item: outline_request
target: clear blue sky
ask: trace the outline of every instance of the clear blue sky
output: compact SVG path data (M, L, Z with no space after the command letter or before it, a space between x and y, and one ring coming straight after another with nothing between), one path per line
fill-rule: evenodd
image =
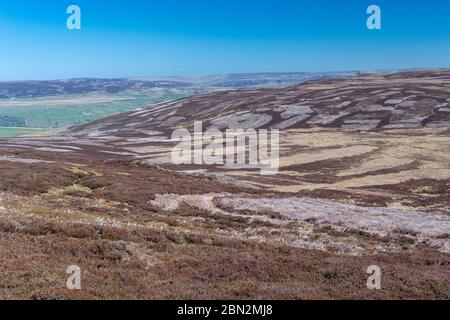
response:
M450 67L450 1L445 0L252 0L86 0L0 0L0 80L69 78L86 76L99 77L152 76L161 75L194 75L224 73L275 71L328 71ZM369 4L378 4L382 10L382 31L371 31L366 28L366 10ZM72 32L66 28L66 8L71 4L80 5L82 12L82 30Z

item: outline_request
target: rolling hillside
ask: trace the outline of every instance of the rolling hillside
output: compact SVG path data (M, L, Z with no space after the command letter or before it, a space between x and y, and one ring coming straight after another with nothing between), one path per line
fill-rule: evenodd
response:
M54 135L4 139L0 141L0 254L2 278L9 286L0 286L0 298L62 299L360 299L448 299L450 295L450 112L450 70L432 70L416 72L360 75L341 79L323 79L283 88L232 90L210 93L158 104L71 128ZM173 130L184 126L191 128L195 120L202 120L206 128L280 128L279 173L269 176L261 175L257 167L198 164L175 165L170 154L177 142L169 139ZM74 263L83 270L83 291L65 290L66 268ZM379 265L383 273L382 290L367 291L367 266ZM236 149L224 151L234 156Z

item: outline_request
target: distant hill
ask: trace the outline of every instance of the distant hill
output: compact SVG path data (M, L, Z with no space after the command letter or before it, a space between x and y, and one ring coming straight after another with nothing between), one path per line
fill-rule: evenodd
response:
M352 131L367 131L385 129L401 129L428 126L448 126L450 122L450 70L434 70L379 74L368 74L340 79L324 79L306 82L285 88L267 88L224 91L195 96L175 101L156 104L140 110L111 117L84 125L71 128L67 133L84 136L96 136L109 135L129 137L134 136L145 137L145 131L151 132L158 131L168 134L180 126L191 127L194 121L203 121L205 128L276 128L280 129L322 127L336 127Z
M277 86L286 86L314 79L332 78L356 74L352 72L344 73L301 73L268 73L246 74L237 74L206 76L193 78L171 77L149 78L134 78L112 79L86 78L63 80L35 81L22 81L0 82L0 99L17 99L45 97L70 94L84 94L96 92L115 94L126 91L142 91L159 88L164 89L196 89L200 92L210 91L212 89L249 88L254 87Z

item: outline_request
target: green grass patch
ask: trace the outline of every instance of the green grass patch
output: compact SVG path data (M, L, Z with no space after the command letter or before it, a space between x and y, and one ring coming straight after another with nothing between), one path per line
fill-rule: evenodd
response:
M54 196L59 196L70 193L85 193L87 194L92 192L93 191L89 188L78 184L73 184L73 185L65 187L60 189L54 188L50 190L45 195L45 196L56 197Z
M0 118L7 119L22 119L26 127L33 128L64 128L69 126L82 124L109 116L133 110L150 105L157 102L177 99L194 94L189 90L158 90L160 91L126 92L115 94L96 93L69 95L17 100L0 100Z
M42 134L50 131L47 129L43 129L23 128L16 128L4 127L0 127L0 138L6 138L23 136L27 135L31 135Z
M76 167L72 167L69 171L75 174L83 176L89 175L93 175L97 177L99 177L103 176L103 174L95 171L90 171L86 170Z

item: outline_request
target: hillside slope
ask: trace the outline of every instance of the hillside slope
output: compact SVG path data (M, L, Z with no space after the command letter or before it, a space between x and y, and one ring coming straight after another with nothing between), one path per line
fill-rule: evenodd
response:
M424 127L447 126L450 121L450 70L440 70L385 74L371 74L341 79L312 81L281 89L259 89L217 92L154 105L140 110L115 116L70 129L68 134L79 136L100 136L104 135L145 137L145 131L159 131L167 133L180 126L191 127L194 121L204 121L204 128L274 128L283 129L322 127L332 127L353 131L365 131L385 129L398 129Z
M340 299L450 299L450 183L449 70L362 76L339 80L323 80L287 88L232 91L203 95L157 105L72 128L57 135L0 140L0 298L41 299ZM198 164L175 165L170 155L176 142L170 139L172 129L182 126L192 126L194 120L204 120L205 127L282 128L280 135L279 173L264 177L256 167ZM75 264L82 269L82 291L66 290L67 268ZM367 268L374 265L382 269L382 290L367 290Z

